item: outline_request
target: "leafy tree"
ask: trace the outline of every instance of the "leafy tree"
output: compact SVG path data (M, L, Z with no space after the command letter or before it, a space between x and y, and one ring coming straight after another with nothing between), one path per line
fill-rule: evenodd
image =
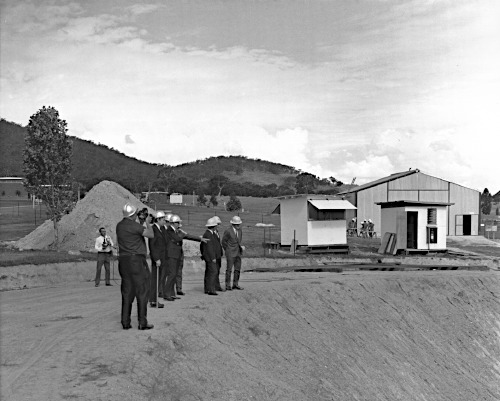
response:
M207 199L203 192L199 192L197 198L197 202L198 206L205 206L207 201Z
M226 206L226 210L229 211L237 211L242 209L242 205L241 202L235 194L231 194L233 195L230 195L230 199L227 203Z
M219 197L220 197L222 193L222 189L227 185L230 180L225 176L219 174L212 177L208 182L208 189L209 193L215 194Z
M307 173L303 172L296 176L296 182L295 187L298 194L303 193L307 194L313 192L313 191L316 186L317 177L309 173Z
M50 218L53 222L55 234L55 246L58 247L59 240L58 231L58 223L62 216L70 211L75 200L71 184L71 172L72 142L66 134L67 130L67 124L65 120L60 119L58 112L54 107L44 107L31 117L27 129L27 134L25 138L25 148L23 152L23 169L25 176L24 185L28 192L42 200L47 208Z
M212 194L210 198L209 203L213 205L213 207L216 207L218 204L217 196L214 194Z
M488 215L491 213L492 205L492 197L488 189L486 187L481 195L480 202L481 206L481 210L483 214Z

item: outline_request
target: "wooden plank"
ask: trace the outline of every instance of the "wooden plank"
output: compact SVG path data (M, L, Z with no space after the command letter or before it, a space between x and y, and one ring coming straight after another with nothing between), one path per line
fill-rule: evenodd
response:
M383 237L381 241L381 244L378 250L378 253L383 254L385 253L389 242L389 240L391 237L391 233L386 232Z

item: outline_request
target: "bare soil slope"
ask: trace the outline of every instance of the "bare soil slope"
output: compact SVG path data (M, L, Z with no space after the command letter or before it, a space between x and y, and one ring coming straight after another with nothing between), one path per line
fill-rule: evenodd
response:
M500 400L500 280L497 272L435 272L335 273L246 273L242 284L246 290L227 292L214 297L203 295L202 275L190 277L185 284L187 295L159 310L149 309L149 320L156 325L152 331L138 331L134 316L134 330L123 331L119 322L120 300L119 286L95 288L88 283L1 293L1 396L6 400L315 400L464 400Z

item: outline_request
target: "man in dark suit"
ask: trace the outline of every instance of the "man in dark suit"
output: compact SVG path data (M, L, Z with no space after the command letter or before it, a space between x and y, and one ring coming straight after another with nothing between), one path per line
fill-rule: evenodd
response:
M218 295L216 292L216 283L217 265L216 261L217 257L217 249L220 243L215 234L217 223L214 218L209 218L206 225L207 229L203 235L203 238L208 239L207 243L202 242L200 245L200 249L202 254L202 258L205 262L206 267L204 279L204 292L209 295Z
M221 242L221 238L218 230L218 226L223 223L218 216L214 216L213 218L217 224L215 228L214 233L216 241L216 255L217 273L215 281L215 287L216 291L224 292L226 290L221 287L220 280L220 273L222 262L223 250Z
M183 260L183 251L182 247L184 239L200 242L208 242L205 238L191 235L180 229L182 221L178 215L173 215L170 220L170 224L165 231L166 235L167 265L167 277L165 289L163 294L163 298L168 301L173 301L180 298L175 296L175 290L176 278L178 274L178 270Z
M226 255L227 264L225 278L226 290L233 290L231 289L243 290L243 288L239 286L239 281L241 269L241 257L245 247L241 245L242 239L242 231L240 227L242 223L240 216L234 216L230 222L232 226L225 230L222 240L222 246ZM231 288L231 277L234 266L233 284Z
M164 304L158 302L158 299L157 295L159 282L160 272L166 263L166 244L165 237L162 231L162 228L165 223L165 213L159 210L156 214L155 221L152 226L154 234L154 238L148 240L151 263L152 268L151 273L149 300L151 307L163 308Z

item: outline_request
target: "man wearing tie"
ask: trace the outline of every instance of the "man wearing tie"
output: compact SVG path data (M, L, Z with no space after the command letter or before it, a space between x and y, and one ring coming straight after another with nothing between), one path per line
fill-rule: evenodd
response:
M167 277L165 289L163 296L166 301L173 301L180 298L176 296L175 291L176 279L184 256L182 247L183 243L183 239L186 239L199 242L208 242L204 238L191 235L180 229L182 221L178 215L173 215L170 220L170 224L165 231L166 235L167 265ZM181 295L179 291L177 295Z
M96 238L95 244L95 248L97 251L97 261L95 281L95 287L98 287L100 283L101 273L103 263L105 268L105 280L106 286L113 286L110 282L110 262L112 253L112 249L114 246L113 242L110 236L106 234L106 230L102 226L99 230L100 236Z
M233 290L231 289L243 290L243 288L238 285L241 269L241 257L245 247L241 245L242 239L242 231L240 227L242 223L240 216L234 216L230 222L232 226L225 230L222 240L222 246L225 251L227 263L225 279L226 290ZM231 276L234 268L233 284L231 288Z
M214 216L213 218L217 225L214 229L214 238L216 249L216 256L217 274L215 280L215 290L223 292L226 290L221 287L220 280L220 273L222 261L223 249L221 244L221 240L220 235L218 231L218 226L223 223L218 216Z
M154 238L148 240L151 263L150 290L149 295L150 307L163 308L164 304L158 302L157 294L159 281L160 273L166 262L166 246L165 237L162 231L162 228L165 223L165 213L161 211L157 211L155 221L152 225L154 234Z
M220 242L215 234L217 223L214 218L209 218L206 224L207 229L203 235L203 238L207 239L208 243L201 243L200 247L202 258L205 262L204 288L204 292L209 295L218 295L216 292L216 283L217 265L216 261L217 255L217 247L220 246Z

